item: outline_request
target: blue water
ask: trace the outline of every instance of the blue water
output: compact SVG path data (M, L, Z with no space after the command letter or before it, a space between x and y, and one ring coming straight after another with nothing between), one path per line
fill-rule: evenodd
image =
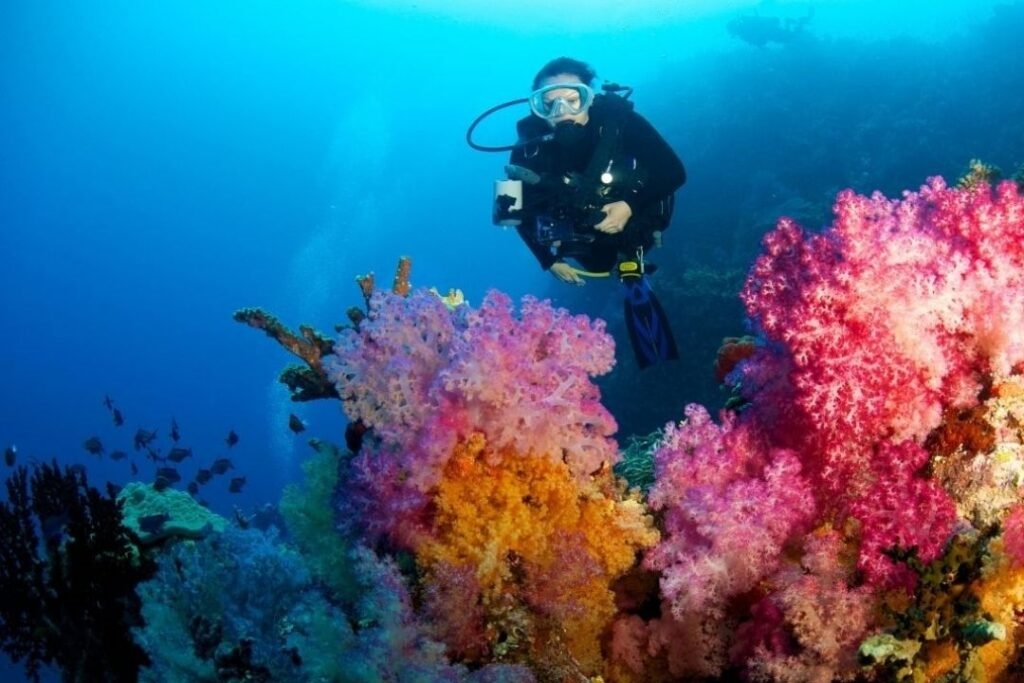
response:
M81 442L97 435L109 450L129 448L136 428L154 429L166 449L172 418L196 457L180 467L186 476L218 456L230 455L248 484L235 496L219 478L202 491L210 506L223 513L277 502L283 483L297 478L309 436L340 441L345 422L337 404L295 405L275 376L292 359L273 342L231 320L234 309L261 305L293 327L305 321L328 333L361 298L352 278L372 270L387 284L399 255L412 256L414 285L461 288L474 303L490 288L569 300L512 233L490 226L490 183L500 175L505 156L474 152L463 142L468 123L490 105L523 96L538 67L563 53L591 62L602 77L634 85L636 108L659 128L687 165L691 180L682 190L661 267L743 269L777 215L794 212L812 228L827 223L830 198L842 187L895 194L937 173L954 179L975 156L1011 172L1024 161L1024 74L1015 44L1024 22L1021 2L874 2L762 3L580 2L578 7L532 1L483 10L484 3L181 0L176 2L10 0L0 5L0 420L0 442L18 446L19 458L86 464L92 483L129 481L132 460L147 478L155 465L138 454L120 462L87 454ZM702 377L720 337L677 309L672 322L696 339L677 369L627 380L664 398L623 423L642 432L680 414L684 403L714 396L713 380ZM742 16L808 17L809 42L757 47L728 31L728 22ZM493 145L512 141L512 113L485 121L477 135ZM126 419L116 428L102 400L110 395ZM294 412L309 424L302 435L288 431L288 415ZM230 453L222 440L231 428L241 437Z

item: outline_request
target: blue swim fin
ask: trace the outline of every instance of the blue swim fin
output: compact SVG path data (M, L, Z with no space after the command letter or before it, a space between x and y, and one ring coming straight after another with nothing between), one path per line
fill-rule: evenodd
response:
M622 283L625 291L624 306L624 318L638 365L642 369L660 361L678 359L679 355L675 340L665 312L646 279L642 275L638 277L622 277Z

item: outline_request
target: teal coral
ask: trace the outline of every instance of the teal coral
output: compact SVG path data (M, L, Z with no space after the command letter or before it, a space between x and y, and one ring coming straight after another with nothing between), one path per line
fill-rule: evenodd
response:
M349 456L327 442L313 441L315 455L302 464L302 468L305 475L304 484L286 486L280 505L280 509L293 541L303 554L314 576L328 586L336 597L342 599L350 597L356 583L354 578L345 540L337 531L333 509L331 501L339 479L338 471L341 462Z
M624 478L631 488L637 488L646 493L653 484L655 479L654 460L654 452L663 435L660 429L645 436L635 436L631 437L622 452L622 458L613 468L613 472L618 476Z
M139 535L140 541L145 545L175 537L180 538L201 539L212 531L223 532L228 522L222 517L206 509L185 492L169 488L159 491L152 485L139 482L131 482L122 489L117 498L122 507L125 525ZM163 520L158 524L148 525L143 522L147 519Z

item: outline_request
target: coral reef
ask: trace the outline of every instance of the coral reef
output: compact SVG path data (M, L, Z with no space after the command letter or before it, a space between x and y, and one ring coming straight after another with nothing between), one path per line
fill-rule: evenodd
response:
M937 178L897 199L840 192L830 228L808 233L787 217L769 234L741 292L753 335L725 341L716 370L738 399L716 416L700 405L686 406L682 418L623 449L613 440L617 425L592 380L612 369L615 351L603 324L527 296L519 304L490 291L478 307L409 284L410 261L402 260L393 291L377 291L372 274L358 279L365 303L331 342L304 326L296 336L263 312L241 315L305 360L302 398L338 397L349 420L345 451L318 441L303 485L287 489L281 507L288 532L209 528L196 540L159 536L172 514L158 510L140 515L137 529L165 541L147 546L121 523L121 510L73 473L44 467L29 486L24 469L8 482L10 502L0 511L5 649L37 675L43 663L80 673L110 657L92 633L55 639L105 620L120 629L102 633L114 644L134 625L135 649L113 678L157 680L276 680L615 681L743 680L772 682L1011 681L1022 676L1024 591L1024 201L1012 181L993 187L983 176L953 188ZM100 563L122 582L116 589L92 573L90 590L114 597L101 616L92 603L56 603L49 595L70 591L68 567ZM160 570L133 595L150 555L158 556Z

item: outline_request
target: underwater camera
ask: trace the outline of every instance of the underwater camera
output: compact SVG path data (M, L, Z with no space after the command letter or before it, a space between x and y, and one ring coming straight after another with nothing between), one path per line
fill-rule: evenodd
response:
M578 206L569 205L561 207L549 214L538 216L535 225L535 235L538 242L543 245L548 246L559 244L587 244L593 242L598 234L592 227L606 216L604 212L600 207L590 205Z

